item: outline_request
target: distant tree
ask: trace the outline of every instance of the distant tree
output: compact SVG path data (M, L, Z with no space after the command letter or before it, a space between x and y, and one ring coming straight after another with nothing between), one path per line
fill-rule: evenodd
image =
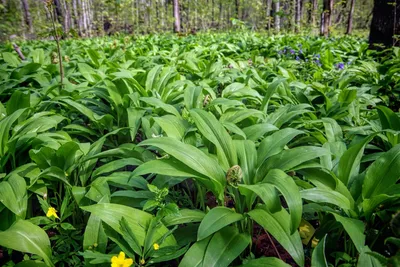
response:
M29 32L31 34L33 34L34 28L33 30L32 18L30 12L28 0L22 0L22 5L24 13L24 20L27 26L28 26Z
M323 0L323 10L321 16L321 29L320 34L328 38L330 29L332 17L333 5L334 1L332 0Z
M280 29L280 17L279 13L280 9L280 4L279 0L274 0L274 27L276 32L277 30L277 33Z
M173 12L175 21L174 22L174 32L178 33L179 32L181 31L180 19L179 2L178 0L173 0Z
M348 17L347 27L346 34L351 34L352 32L353 22L353 18L355 6L355 0L351 0L351 4L350 11Z
M388 47L400 44L398 40L400 33L400 0L393 2L393 0L375 0L374 3L372 23L371 24L369 42L372 47L375 44L382 44Z

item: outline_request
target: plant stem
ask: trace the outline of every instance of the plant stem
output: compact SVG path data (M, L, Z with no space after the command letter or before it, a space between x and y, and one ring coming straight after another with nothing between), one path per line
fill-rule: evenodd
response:
M268 232L266 231L267 236L273 247L276 253L279 258L280 259L282 260L281 256L276 247Z
M63 87L63 83L64 73L63 69L61 52L59 38L56 28L55 24L55 20L52 12L53 8L52 5L50 5L51 9L51 11L49 7L49 12L51 17L54 34L55 40L56 40L58 55L59 60L60 78L60 84L61 90Z

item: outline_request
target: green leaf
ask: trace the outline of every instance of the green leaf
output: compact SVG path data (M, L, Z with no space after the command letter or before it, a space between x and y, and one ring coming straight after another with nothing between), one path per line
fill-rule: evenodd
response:
M256 141L267 133L269 132L278 130L278 128L272 124L266 123L259 123L261 124L257 124L244 128L243 131L245 134L248 140L251 140Z
M316 188L311 188L313 189L308 189L300 191L301 197L310 201L312 201L318 203L327 203L335 205L340 208L342 208L347 212L353 208L348 198L345 196L336 191L330 189Z
M210 237L194 243L186 253L179 265L179 267L203 267L203 260L208 244L210 243L211 237Z
M329 155L329 151L323 148L311 146L299 146L301 147L296 147L288 150L284 150L278 154L274 155L263 162L257 171L257 181L263 178L267 174L269 170L274 169L280 169L284 171L294 170L293 169L301 164L311 160L317 158L321 157L325 155Z
M267 175L262 182L271 184L275 186L282 194L285 199L289 209L290 213L290 228L291 234L294 234L299 226L301 221L302 211L302 200L297 186L293 179L284 172L278 169L272 169Z
M400 177L400 144L394 147L387 152L382 155L375 161L370 165L366 172L362 190L362 194L364 199L371 198L377 195L384 193L391 187L396 184Z
M354 244L358 252L360 253L364 250L365 240L366 238L364 232L364 223L361 221L356 219L348 218L339 215L335 213L332 213L337 221L342 224L342 225L347 233L350 237Z
M226 207L215 207L208 212L201 222L198 230L198 234L197 241L201 240L209 236L223 228L233 223L244 219L243 215L236 212Z
M17 220L10 228L2 232L0 230L0 246L8 248L26 253L30 253L35 254L43 258L48 266L54 266L51 259L51 251L50 242L48 237L45 231L39 227L27 221L23 220Z
M187 209L183 209L179 211L179 214L172 214L167 216L162 219L163 224L167 227L175 225L184 224L190 223L201 222L205 216L205 215L204 211Z
M379 117L382 127L382 129L390 129L398 131L400 131L400 119L397 114L393 112L390 108L383 106L378 106L376 107Z
M27 208L28 201L27 188L25 180L20 176L16 174L11 174L9 179L0 183L0 203L7 207L11 211L22 219L25 219Z
M203 110L197 109L190 110L190 114L199 130L204 136L207 139L217 147L217 152L219 160L225 171L231 167L237 164L237 157L233 145L231 138L222 125L213 115Z
M123 216L126 219L132 231L135 235L140 245L142 246L144 242L145 234L145 227L149 224L152 217L150 214L127 206L117 204L107 203L101 203L90 206L81 207L82 209L98 216L101 220L107 224L117 232L122 234L120 226L120 222ZM158 239L169 230L165 226L161 225L156 231L154 236L154 240ZM170 235L164 242L165 246L172 245L176 245L175 239Z
M18 66L20 63L20 61L17 56L12 53L8 52L3 52L5 53L2 53L3 60L12 67L14 68Z
M148 145L157 147L163 150L181 162L185 165L208 178L208 180L202 180L200 181L210 189L217 195L219 199L223 199L223 188L226 184L225 175L223 171L216 161L212 159L205 154L200 150L193 146L185 144L173 138L167 137L162 137L158 138L154 138L146 140L138 145L143 146ZM137 175L136 173L133 174Z
M327 263L325 254L325 250L326 234L319 242L317 246L314 249L312 253L311 266L312 267L328 267L328 263Z
M47 267L49 266L45 263L40 261L32 260L26 260L24 261L23 261L15 265L15 267Z
M267 231L281 244L292 257L296 263L302 267L304 266L304 256L303 247L299 233L290 234L290 218L288 213L283 209L278 212L272 213L264 209L256 208L248 213L250 217L263 227Z
M239 233L236 227L225 227L213 235L207 247L207 249L204 255L203 266L206 265L210 267L226 267L238 257L251 242L251 238L247 234L243 234Z
M356 175L358 175L360 162L363 155L364 149L367 143L371 141L377 133L376 133L367 137L360 142L355 145L351 147L344 153L340 159L338 167L337 174L338 178L344 183L347 187L349 184Z
M262 258L248 260L245 264L238 266L241 267L290 267L290 265L284 262L280 259L272 257L260 257Z
M186 126L185 128L186 121L178 117L171 115L166 115L162 117L154 117L154 121L160 126L167 135L168 137L172 137L178 140L182 140L184 136L186 131Z
M12 126L15 121L20 118L25 111L27 109L21 109L16 111L12 114L8 116L0 121L0 158L4 156L7 151L7 143L9 139L11 126Z

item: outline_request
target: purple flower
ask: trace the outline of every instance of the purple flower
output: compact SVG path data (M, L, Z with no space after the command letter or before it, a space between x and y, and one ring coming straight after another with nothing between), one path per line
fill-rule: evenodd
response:
M322 65L319 59L316 59L314 62L319 66L321 66Z
M293 54L296 52L292 49L290 49L290 53Z
M348 65L352 64L352 61L348 61L347 64Z
M320 54L316 54L316 57L319 58L320 58Z
M341 62L337 64L336 67L341 70L343 70L345 66L344 63Z
M297 55L295 59L298 61L300 61L300 57L298 56Z

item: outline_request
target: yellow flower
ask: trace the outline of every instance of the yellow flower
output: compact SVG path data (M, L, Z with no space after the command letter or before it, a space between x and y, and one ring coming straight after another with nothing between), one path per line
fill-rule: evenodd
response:
M145 264L145 260L143 258L140 260L140 264L143 265Z
M111 267L130 267L133 263L133 259L125 259L125 253L121 251L118 256L113 256L111 260Z
M153 245L154 250L159 250L160 247L159 244L155 243Z
M60 219L59 218L57 214L57 210L55 208L51 207L49 207L47 212L46 216L50 218L50 217L54 216L53 217Z
M315 236L312 240L311 247L314 248L318 245L319 241L320 240L315 238Z
M299 227L299 233L303 244L307 245L313 236L315 232L315 228L308 222L306 220L302 219L302 220Z

